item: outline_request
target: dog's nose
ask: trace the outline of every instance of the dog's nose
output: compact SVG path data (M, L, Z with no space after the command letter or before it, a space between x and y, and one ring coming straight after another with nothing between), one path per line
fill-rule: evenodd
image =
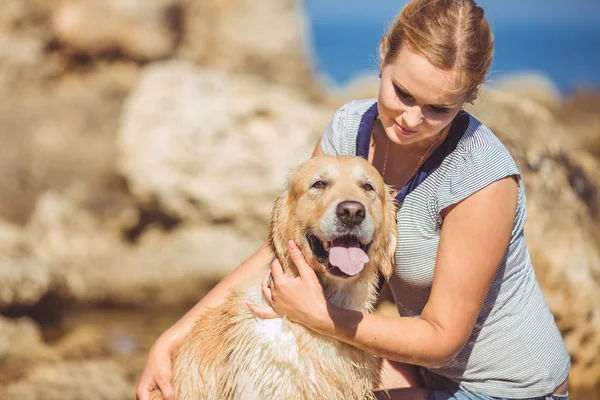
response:
M339 219L343 224L353 226L359 225L365 218L366 212L364 205L362 203L355 201L343 201L338 204L336 211Z

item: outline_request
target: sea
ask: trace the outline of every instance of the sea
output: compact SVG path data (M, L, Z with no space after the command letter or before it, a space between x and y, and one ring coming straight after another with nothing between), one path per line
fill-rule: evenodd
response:
M543 24L524 24L498 25L492 27L495 37L495 53L489 79L492 84L510 75L534 73L542 75L552 81L560 93L567 94L579 88L592 88L600 90L600 24L547 23ZM376 74L378 66L377 52L380 39L385 32L386 24L380 21L338 21L309 19L310 35L314 56L314 62L318 71L334 85L342 86L357 76L367 74Z

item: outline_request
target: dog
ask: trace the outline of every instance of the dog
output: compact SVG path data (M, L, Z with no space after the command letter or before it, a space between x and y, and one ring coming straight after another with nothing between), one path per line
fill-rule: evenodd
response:
M252 280L232 290L224 303L203 313L173 359L173 386L177 400L330 399L358 399L373 398L372 388L379 383L381 359L345 343L319 334L284 318L265 320L254 317L245 303L266 304L261 292L261 283L268 267ZM268 243L288 276L299 275L287 249L288 240L293 239L318 278L328 301L338 306L363 312L372 312L376 300L379 277L389 278L393 272L393 255L397 244L396 208L390 191L375 168L362 158L349 156L322 156L313 158L299 166L274 204L269 227Z

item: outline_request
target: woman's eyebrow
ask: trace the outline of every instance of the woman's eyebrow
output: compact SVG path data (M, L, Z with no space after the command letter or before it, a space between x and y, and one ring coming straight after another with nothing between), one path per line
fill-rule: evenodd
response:
M407 95L414 99L414 95L413 97L405 88L392 78L393 79L391 79L394 86L396 86L396 87ZM454 105L442 104L428 104L431 106L438 108L452 108L453 106Z

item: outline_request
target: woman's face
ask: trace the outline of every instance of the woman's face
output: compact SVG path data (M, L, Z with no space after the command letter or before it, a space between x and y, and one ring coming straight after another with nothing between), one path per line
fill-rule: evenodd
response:
M463 105L466 100L467 95L456 92L457 82L455 70L447 71L436 68L423 56L411 51L407 46L403 46L395 61L382 67L378 101L379 117L389 139L396 144L405 145L419 142L425 139L431 139L450 124Z

